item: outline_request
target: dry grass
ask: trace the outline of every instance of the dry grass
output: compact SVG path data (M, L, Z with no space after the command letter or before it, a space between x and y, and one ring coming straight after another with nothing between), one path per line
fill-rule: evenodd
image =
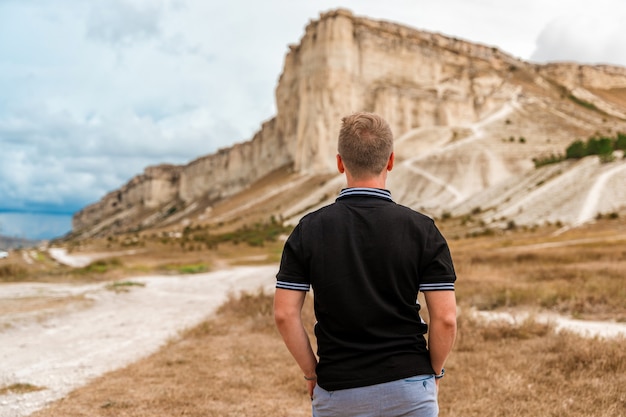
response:
M623 389L626 379L626 352L624 339L609 340L587 339L567 333L554 334L549 327L531 322L526 322L513 327L507 324L492 324L485 326L462 317L459 323L459 335L454 352L446 367L450 378L442 385L440 393L441 415L448 416L615 416L623 416L626 412L626 393Z
M561 235L556 240L553 235L540 232L510 234L498 237L460 240L451 242L458 277L457 296L459 303L485 310L495 310L505 308L532 309L539 308L584 319L599 319L626 322L626 221L603 222L595 231L587 231L583 238L576 231Z
M309 416L310 406L301 374L285 348L272 322L272 296L258 293L231 297L214 318L184 332L157 353L125 368L104 375L33 416L38 417L67 416L282 416ZM589 339L568 333L555 333L550 326L529 320L512 325L497 322L483 323L461 315L456 346L446 366L446 376L440 386L441 416L511 416L625 417L626 409L626 339ZM626 221L604 222L591 229L553 235L554 230L516 231L496 236L451 240L458 274L457 294L461 313L475 307L496 310L501 309L550 310L585 318L626 320ZM258 256L262 251L242 253L241 248L229 247L231 260ZM308 296L306 307L307 323L312 326L311 300ZM192 264L198 254L183 260Z
M217 317L183 333L180 338L153 355L123 369L107 374L34 415L38 417L67 416L117 416L150 417L175 415L196 416L310 416L310 407L301 375L275 331L271 314L272 296L262 294L245 294L239 299L233 298L221 307ZM549 326L527 321L513 326L497 323L486 325L461 317L459 321L459 334L454 352L447 364L447 372L440 389L441 416L567 416L571 417L604 416L623 416L626 409L626 352L624 340L608 340L586 339L567 333L555 334ZM312 324L311 303L308 298L306 310L308 323Z
M622 260L612 259L587 259L583 256L575 258L561 248L541 253L502 253L494 255L474 256L468 259L461 257L456 267L464 278L459 284L459 295L460 301L474 306L480 309L489 310L505 307L517 307L534 306L586 319L615 319L619 321L626 321L626 286L624 280L624 272L626 268L626 256Z
M251 246L246 243L223 242L211 249L193 249L181 247L178 241L171 240L166 243L149 235L143 235L136 239L136 246L129 249L121 238L113 242L103 239L89 241L73 244L70 254L92 256L96 258L91 264L80 268L73 268L58 264L45 251L29 250L15 251L9 259L3 259L0 263L0 282L48 282L52 283L65 282L82 283L124 280L130 277L159 274L164 275L202 273L231 266L268 264L279 262L283 243L278 240L264 242L263 246ZM30 257L30 263L25 261L25 253L37 253L35 258Z
M16 383L4 387L0 387L0 395L13 394L20 394L44 390L45 388L26 383Z

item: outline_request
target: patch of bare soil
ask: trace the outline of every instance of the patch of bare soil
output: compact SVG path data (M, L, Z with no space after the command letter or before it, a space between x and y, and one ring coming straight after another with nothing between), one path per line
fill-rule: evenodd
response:
M227 298L228 294L245 290L250 291L273 286L276 265L241 267L200 274L167 276L146 276L110 283L84 284L16 283L0 285L0 305L8 313L7 322L0 330L0 362L2 366L0 377L0 389L7 388L0 395L0 417L18 417L25 416L66 395L72 390L107 372L117 369L142 358L158 349L181 330L195 325L210 316ZM37 389L21 389L32 386Z
M74 391L67 396L33 415L33 417L73 416L168 416L179 415L204 417L243 416L286 416L293 417L310 415L310 402L306 397L303 380L273 325L271 295L245 296L244 301L232 299L222 308L218 316L190 330L155 353L129 366L109 373Z

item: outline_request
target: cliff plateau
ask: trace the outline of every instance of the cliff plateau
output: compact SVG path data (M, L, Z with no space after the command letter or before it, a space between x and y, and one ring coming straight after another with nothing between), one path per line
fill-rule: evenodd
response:
M536 224L558 222L574 226L592 220L599 213L626 212L626 162L619 153L613 162L602 163L594 156L535 169L533 159L562 153L571 142L598 134L614 136L618 132L626 132L626 68L559 63L542 65L521 61L495 48L387 22L356 16L343 9L323 13L319 19L308 23L299 44L290 46L275 93L277 113L261 127L251 140L197 159L183 166L163 165L145 168L145 172L74 215L72 235L83 237L158 228L180 228L190 224L234 225L273 216L293 223L306 212L333 201L338 190L344 185L335 168L336 139L342 116L358 110L373 111L387 118L394 132L397 163L387 183L396 201L433 216L474 214L489 224Z

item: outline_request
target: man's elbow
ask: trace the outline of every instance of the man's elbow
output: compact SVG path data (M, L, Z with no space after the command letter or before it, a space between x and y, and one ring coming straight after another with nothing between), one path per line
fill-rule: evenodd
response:
M444 313L446 314L440 314L433 318L431 318L436 324L439 328L446 331L455 332L457 327L457 321L456 310L452 310L450 311ZM431 325L435 323L431 323Z
M453 316L446 316L442 322L442 327L446 330L452 333L456 333L457 327L457 322L456 315L451 315Z
M287 318L288 316L284 311L276 309L274 309L274 319L276 326L280 328L282 326L289 320Z
M279 329L285 327L294 322L298 320L298 314L297 314L289 309L279 308L274 307L274 320L276 325Z
M300 318L302 306L304 298L304 294L299 292L286 290L277 290L274 299L274 320L279 329L291 326L300 322L301 318Z

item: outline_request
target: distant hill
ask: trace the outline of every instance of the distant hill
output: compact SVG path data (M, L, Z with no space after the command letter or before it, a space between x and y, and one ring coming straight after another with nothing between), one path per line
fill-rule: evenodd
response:
M309 211L332 201L345 182L335 169L336 140L342 116L357 110L373 111L388 119L395 136L396 165L387 183L396 201L435 217L468 216L487 227L557 223L574 227L602 215L626 215L626 161L621 154L610 160L600 160L597 155L536 168L533 161L564 153L570 143L597 135L613 136L626 130L626 67L564 63L537 64L523 61L495 48L387 22L360 17L341 9L322 14L319 19L308 23L300 43L290 46L275 92L277 115L263 124L251 140L198 158L186 165L161 165L152 167L73 216L73 237L105 236L116 233L169 229L179 230L193 225L234 226L275 218L293 223Z
M16 249L35 246L39 243L39 241L13 237L4 236L0 235L0 249L7 250L12 249Z

